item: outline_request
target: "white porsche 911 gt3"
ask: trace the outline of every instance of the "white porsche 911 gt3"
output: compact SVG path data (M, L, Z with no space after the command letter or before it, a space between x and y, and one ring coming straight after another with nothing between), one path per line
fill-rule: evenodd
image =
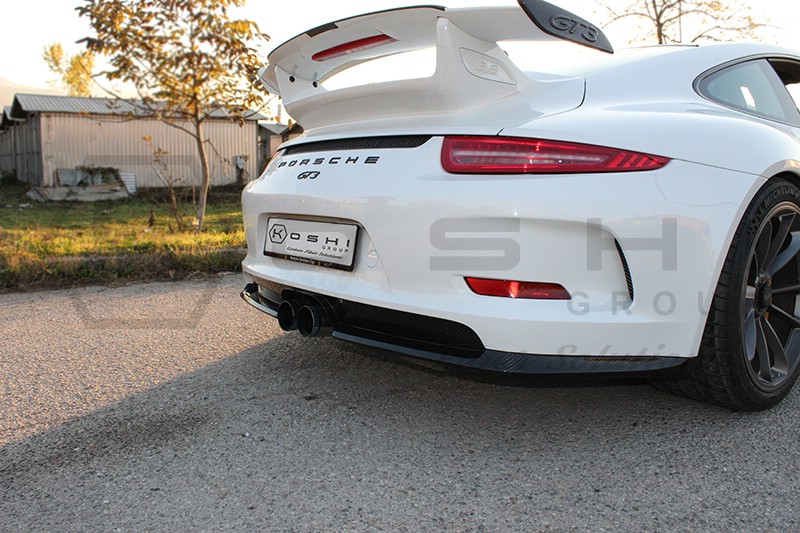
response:
M282 145L262 175L242 193L248 252L243 268L248 283L242 295L248 303L276 318L283 330L298 330L304 336L326 335L447 363L496 371L548 374L645 373L666 389L735 409L756 410L773 406L789 392L800 371L800 113L792 95L800 82L800 54L776 47L741 44L655 47L615 52L597 26L541 0L519 0L519 6L466 9L420 6L368 14L327 24L295 37L272 52L259 78L305 129L305 135ZM387 56L424 49L434 50L436 67L432 75L336 88L327 83L344 71ZM563 41L602 57L562 56L547 62L547 43ZM529 43L526 71L504 49L514 40Z

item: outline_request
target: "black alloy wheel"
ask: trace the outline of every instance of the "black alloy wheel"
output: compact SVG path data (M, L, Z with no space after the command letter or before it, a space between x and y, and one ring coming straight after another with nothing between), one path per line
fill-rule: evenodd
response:
M742 312L743 322L743 345L751 378L757 387L766 392L777 390L790 377L790 371L796 367L800 356L800 272L798 268L798 253L800 249L800 208L792 202L782 202L774 207L765 217L752 246L744 289Z
M773 178L760 189L746 210L736 230L722 269L712 301L698 355L686 376L676 379L656 381L652 383L658 388L736 410L755 411L770 408L782 400L792 388L800 371L800 189L787 179Z

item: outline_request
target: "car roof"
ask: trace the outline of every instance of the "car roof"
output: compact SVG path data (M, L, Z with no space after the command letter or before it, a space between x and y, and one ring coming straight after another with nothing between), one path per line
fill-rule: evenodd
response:
M800 61L800 54L788 49L771 45L734 43L693 46L674 45L645 47L620 50L613 55L587 54L583 52L569 56L554 67L547 65L540 70L525 69L526 74L534 80L544 81L561 77L578 77L586 79L586 102L644 102L649 101L694 100L699 98L694 89L694 82L704 73L726 64L750 58L769 57L787 57Z
M612 55L561 44L559 51L553 54L535 54L523 51L525 46L529 45L541 47L541 44L531 43L515 44L502 46L511 48L510 56L521 68L533 78L554 76L575 77L588 77L616 70L636 69L646 71L675 71L680 75L689 75L693 78L710 68L740 59L763 56L791 57L800 60L800 52L776 46L754 43L733 43L702 45L661 45L619 49Z

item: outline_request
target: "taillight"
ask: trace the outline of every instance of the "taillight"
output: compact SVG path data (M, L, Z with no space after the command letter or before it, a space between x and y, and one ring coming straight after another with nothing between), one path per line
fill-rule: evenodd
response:
M475 293L481 295L511 298L528 299L568 300L572 297L567 290L561 285L554 283L530 282L466 277L465 280L470 289Z
M366 50L396 41L396 39L384 34L378 35L353 41L330 48L317 53L312 56L312 61L320 62L344 56L350 54Z
M583 144L548 140L502 137L453 136L445 138L442 150L441 159L443 168L450 173L465 174L579 173L617 172L655 170L662 167L670 161L668 158L613 148Z

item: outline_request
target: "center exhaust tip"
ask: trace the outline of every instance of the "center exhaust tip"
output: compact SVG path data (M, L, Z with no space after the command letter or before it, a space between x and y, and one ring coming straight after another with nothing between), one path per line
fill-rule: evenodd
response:
M322 309L315 305L306 305L299 310L298 317L298 330L303 337L314 337L327 334L330 330L329 323Z

